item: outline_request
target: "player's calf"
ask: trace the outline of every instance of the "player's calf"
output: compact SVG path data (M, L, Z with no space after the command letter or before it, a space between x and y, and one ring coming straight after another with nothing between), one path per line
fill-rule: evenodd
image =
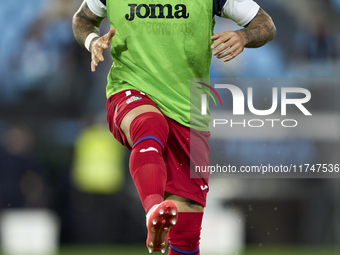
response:
M169 236L169 240L170 246L168 255L184 255L182 254L191 255L200 255L199 248L199 244L201 227L203 215L203 212L178 212L178 220L176 226L172 227Z

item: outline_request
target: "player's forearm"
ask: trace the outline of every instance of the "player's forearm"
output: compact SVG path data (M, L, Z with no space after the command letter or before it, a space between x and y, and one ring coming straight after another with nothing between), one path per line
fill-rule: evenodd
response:
M276 28L270 16L262 9L260 9L256 17L243 29L239 30L239 32L243 35L246 40L245 48L256 48L260 47L264 45L270 41L273 40L276 34Z
M95 33L99 35L99 28L103 18L97 16L92 13L88 7L85 1L84 2L80 8L75 14L73 17L72 24L73 31L75 38L80 45L84 47L84 44L87 36L91 33Z

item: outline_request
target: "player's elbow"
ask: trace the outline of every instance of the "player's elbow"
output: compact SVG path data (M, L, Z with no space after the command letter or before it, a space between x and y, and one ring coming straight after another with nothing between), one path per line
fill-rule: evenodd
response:
M74 32L77 22L78 18L79 18L77 13L75 13L72 18L72 28Z
M74 30L76 26L76 24L78 24L80 19L81 19L79 12L78 10L73 16L72 21L72 26Z
M271 41L276 37L277 31L276 27L271 17L269 17L268 26L268 42Z
M75 36L82 33L83 26L89 23L82 13L78 11L73 15L72 22L72 26L73 32Z

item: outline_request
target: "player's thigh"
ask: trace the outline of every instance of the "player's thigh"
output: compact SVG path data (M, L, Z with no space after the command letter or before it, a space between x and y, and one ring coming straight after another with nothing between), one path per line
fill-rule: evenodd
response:
M169 200L173 201L176 205L179 212L202 212L204 211L204 207L198 203L192 200L179 196L166 192L165 195L165 200Z
M133 109L128 112L123 118L120 125L121 130L123 131L125 135L130 146L132 147L133 144L131 140L130 133L130 126L133 120L139 115L143 113L150 112L156 112L160 114L162 114L155 106L151 105L140 105Z

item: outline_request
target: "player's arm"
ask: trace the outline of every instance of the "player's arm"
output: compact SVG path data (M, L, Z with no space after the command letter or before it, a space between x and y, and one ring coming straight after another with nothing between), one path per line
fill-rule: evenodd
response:
M106 15L106 12L100 8L100 4L99 0L84 0L78 11L74 14L72 22L72 26L74 35L78 43L82 46L87 48L91 53L91 69L94 73L96 67L100 61L104 61L104 58L102 54L103 50L108 48L115 33L115 29L112 27L108 33L100 37L100 26L102 22ZM89 6L91 3L92 9Z
M272 40L276 34L276 28L270 16L253 1L251 0L227 0L221 11L221 17L232 19L239 25L244 27L243 29L236 31L230 31L214 34L211 38L214 42L211 47L214 50L213 53L217 58L224 58L224 62L232 60L243 51L245 47L250 48L255 48L260 47ZM216 1L224 1L222 0L213 0Z
M245 28L238 31L246 41L245 46L247 48L257 48L262 46L274 39L276 35L276 28L272 19L261 7L258 13L255 17Z
M99 38L100 30L100 26L104 17L100 17L95 14L90 10L86 1L87 0L84 0L77 12L74 14L73 19L72 25L73 31L75 38L79 44L83 47L85 47L85 41L88 35L92 33L97 34Z

